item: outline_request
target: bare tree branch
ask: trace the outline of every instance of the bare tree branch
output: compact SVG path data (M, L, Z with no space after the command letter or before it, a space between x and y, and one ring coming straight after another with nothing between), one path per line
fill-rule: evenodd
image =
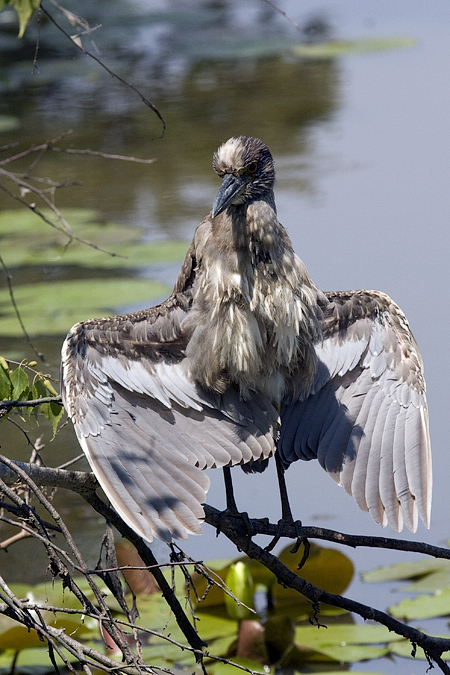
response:
M294 539L298 539L299 533L297 526L252 519L245 523L240 519L205 505L206 522L217 528L228 537L238 549L244 551L249 557L259 561L276 576L279 583L296 590L310 600L314 607L319 607L321 603L329 604L357 614L363 618L374 620L422 648L427 658L438 666L443 673L450 675L450 668L442 658L442 653L450 649L450 640L431 636L401 622L382 611L344 597L326 592L312 585L290 570L276 557L253 542L249 534L249 526L252 534L264 534L272 537L277 534ZM101 500L94 491L99 486L91 473L55 469L14 462L0 456L0 475L4 488L0 487L11 499L6 483L11 484L19 475L22 480L29 476L31 490L31 480L43 485L53 485L73 490L81 494L91 506L113 524L119 532L135 545L146 567L150 568L175 614L178 622L198 658L202 658L204 644L192 627L159 568L157 562L143 540L124 523L115 511ZM438 558L450 559L450 550L423 543L380 537L355 536L314 527L302 527L300 536L327 540L353 547L366 546L422 553ZM35 487L34 491L40 499L44 497ZM82 565L84 573L88 572L87 567Z
M0 411L4 409L9 410L14 407L35 407L42 404L47 403L57 403L63 406L61 396L50 396L48 397L42 397L38 399L28 400L8 400L0 401Z
M108 520L128 539L136 546L139 554L146 565L155 568L151 570L161 590L186 638L193 649L200 650L206 645L200 638L188 620L179 602L158 566L158 562L144 541L123 522L113 509L107 506L95 493L98 483L93 475L85 472L75 472L62 469L51 469L12 461L0 454L0 491L4 492L17 506L17 499L14 494L6 485L16 481L18 476L31 485L36 482L42 485L53 485L57 487L64 487L75 490L102 515ZM53 507L35 485L33 490L47 510L51 513L58 525L62 525L60 517L53 516ZM63 533L76 555L76 563L86 571L87 567L83 562L68 532L64 528ZM120 645L120 637L118 641L107 626L108 631L116 643Z
M434 637L395 619L384 612L336 594L332 594L312 585L290 570L275 556L259 546L245 533L246 525L241 522L240 526L236 527L236 518L225 516L217 511L214 516L209 506L207 521L217 527L241 550L251 558L258 561L275 574L279 583L283 586L295 589L311 601L312 605L316 607L323 603L338 607L357 614L363 618L373 620L385 626L390 630L406 638L423 649L425 656L435 662L446 675L450 675L450 668L441 658L443 652L450 650L450 639ZM445 551L446 555L441 556L448 558L449 551Z

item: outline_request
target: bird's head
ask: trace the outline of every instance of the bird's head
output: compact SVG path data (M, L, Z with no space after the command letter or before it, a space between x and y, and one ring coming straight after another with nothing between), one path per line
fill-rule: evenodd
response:
M261 140L251 137L240 136L236 138L232 138L220 146L213 158L213 167L217 174L223 179L222 184L213 206L212 213L213 217L218 215L231 205L240 205L264 198L271 203L273 202L273 187L275 179L275 174L273 158L268 148Z

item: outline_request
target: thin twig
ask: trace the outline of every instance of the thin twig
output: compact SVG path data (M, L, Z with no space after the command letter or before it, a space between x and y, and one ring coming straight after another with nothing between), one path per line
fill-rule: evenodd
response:
M27 532L22 528L20 532L0 542L0 550L6 550L15 543L23 539L32 537L34 533Z
M49 364L46 362L44 354L37 349L34 345L26 329L21 317L20 312L17 305L15 300L14 293L12 285L12 277L2 257L0 253L0 263L4 271L6 278L11 302L17 319L19 323L24 336L29 346L36 355L45 365Z
M49 403L56 403L62 406L63 405L61 396L54 396L42 397L37 399L29 400L6 400L0 401L0 411L3 409L10 409L14 407L34 407L42 404ZM1 261L1 255L0 258Z
M73 130L69 129L51 140L37 146L33 145L21 152L6 158L0 161L0 167L5 165L16 161L36 152L41 152L43 149L46 150L62 140L73 134ZM8 147L16 147L19 143L14 143Z
M73 39L71 35L59 24L41 3L41 10L55 26L59 30L84 54L88 56L98 63L107 73L133 91L138 95L142 102L154 112L162 123L162 131L161 135L151 139L152 140L163 138L166 130L166 124L158 108L141 93L138 88L133 85L106 66L99 57L90 52L83 47L80 41Z
M106 254L112 257L117 257L126 259L126 256L106 250L86 240L75 235L70 231L68 231L64 228L60 227L47 218L43 213L36 208L35 204L31 204L22 198L8 190L8 189L0 183L0 188L12 198L28 208L50 226L66 235L70 241L74 240ZM43 197L45 202L58 218L58 211L50 201L46 199L44 193L33 186L29 185L29 189L42 199ZM12 173L0 169L0 174L6 175L14 182L16 182Z
M294 21L282 10L270 0L262 0L265 2L283 16L297 29L299 30L302 28Z
M48 149L54 152L58 152L70 154L75 154L86 155L116 160L139 163L142 164L151 164L157 162L156 158L149 159L145 159L137 158L129 156L124 156L115 154L111 154L98 151L93 151L89 149L60 148L60 147L51 147Z
M66 462L60 465L58 465L57 469L65 469L80 460L84 458L85 458L85 454L82 452L74 458L69 460Z
M129 647L122 632L116 625L106 604L102 593L89 574L84 575L93 593L100 610L95 607L69 575L66 566L62 564L55 552L49 540L45 541L46 533L37 514L2 481L0 481L0 489L18 506L23 509L24 514L33 524L37 531L44 539L47 554L50 559L53 571L58 573L64 583L78 599L82 605L98 616L110 636L119 647L125 659L129 665L136 665L136 659ZM4 456L0 456L0 461L5 464L23 480L58 525L80 569L84 571L87 567L70 533L60 515L38 487L20 467Z

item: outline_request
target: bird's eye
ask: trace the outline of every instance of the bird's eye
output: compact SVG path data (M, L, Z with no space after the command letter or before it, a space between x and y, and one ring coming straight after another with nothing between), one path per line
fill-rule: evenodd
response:
M257 162L251 162L247 167L247 171L250 175L251 174L255 173L258 165Z

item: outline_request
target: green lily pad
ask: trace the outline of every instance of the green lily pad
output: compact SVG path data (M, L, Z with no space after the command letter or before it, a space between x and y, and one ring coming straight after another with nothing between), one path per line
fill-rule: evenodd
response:
M354 569L351 560L341 552L335 549L320 546L312 542L310 546L309 555L302 568L298 571L298 566L302 558L304 551L303 543L295 554L291 554L292 545L288 545L277 557L292 571L306 581L333 594L341 594L347 587L353 577ZM300 601L310 607L312 603L291 588L285 588L278 584L274 584L272 591L274 603L276 607Z
M331 644L370 644L395 642L403 639L402 637L390 631L384 626L377 624L337 624L335 625L330 625L326 628L306 625L297 627L295 635L295 641L315 648L316 645Z
M436 571L444 566L450 568L450 561L439 559L430 558L414 562L404 562L397 564L378 568L378 569L368 572L362 574L363 580L367 582L379 582L403 580L419 578Z
M16 117L4 115L0 115L0 133L10 132L19 128L20 126L20 120Z
M183 259L189 246L185 241L164 241L146 242L141 241L144 232L140 228L101 223L96 213L89 210L64 210L64 217L70 225L71 231L77 237L89 242L103 250L88 246L77 240L70 240L70 233L52 227L43 221L31 211L19 209L6 211L0 214L0 235L3 258L9 268L35 265L88 267L107 269L141 267L153 264L176 262ZM45 211L45 216L64 230L64 226L59 224L53 212Z
M16 286L14 294L23 321L30 335L65 335L73 324L81 320L114 314L118 307L132 303L142 303L143 307L150 305L155 298L160 298L168 295L170 289L160 282L139 279L104 279L92 280L65 281ZM11 305L8 290L4 289L0 291L0 336L17 336L21 334L21 330Z
M16 654L16 649L7 649L0 654L0 669L9 669L5 672L12 672L20 674L37 675L53 671L53 667L48 653L47 642L42 642L40 647L21 650L14 665L14 671L11 670ZM70 653L65 652L65 656L69 662L75 663L79 660ZM64 669L64 661L54 652L55 660L58 666Z
M403 563L378 569L363 575L363 580L371 582L400 580L407 579L415 579L413 583L400 589L406 592L414 592L418 593L429 592L435 592L450 587L450 561L445 559L430 559L408 563Z
M396 635L383 626L368 624L359 625L351 624L329 625L326 629L315 626L301 626L296 628L295 635L295 644L302 650L309 650L304 654L307 660L320 660L319 655L339 661L352 662L382 657L390 651L390 643L402 640L401 636ZM384 644L389 646L373 646L378 644Z
M389 612L396 618L407 621L415 619L425 619L450 615L450 587L431 595L423 595L413 599L405 599L396 605L389 608Z
M51 583L30 587L23 584L14 584L10 586L11 591L22 600L27 599L30 603L34 602L65 608L82 609L81 604L71 592L67 591L63 592L61 583L57 582L53 587ZM0 650L7 650L20 651L28 649L39 649L47 645L40 639L36 631L28 629L5 615L0 615ZM98 626L96 622L89 619L84 622L81 614L69 614L52 612L43 610L41 614L45 622L52 627L63 629L77 639L81 636L98 637Z
M413 646L409 640L402 640L394 644L393 644L390 651L392 653L405 658L412 658ZM414 655L415 659L425 660L426 658L422 648L418 647L417 648ZM449 656L449 651L443 652L442 657L444 660L448 660ZM450 636L446 635L434 636L437 637L441 637L446 639L450 639Z
M202 638L207 641L233 636L237 634L238 625L237 621L221 613L214 614L209 612L207 613L199 611L196 611L196 615L198 619L197 629Z
M303 58L324 59L328 59L345 56L369 53L394 49L409 48L416 46L418 41L414 38L408 38L395 37L391 38L362 39L358 40L334 40L311 44L304 44L296 45L292 50L295 55Z
M267 675L270 673L274 673L274 669L266 670L264 666L257 662L249 659L237 657L231 659L231 661L248 669L249 671L259 673L263 675ZM217 662L208 667L208 671L213 675L228 675L235 674L237 675L246 672L241 669L233 668L231 665L224 663Z

